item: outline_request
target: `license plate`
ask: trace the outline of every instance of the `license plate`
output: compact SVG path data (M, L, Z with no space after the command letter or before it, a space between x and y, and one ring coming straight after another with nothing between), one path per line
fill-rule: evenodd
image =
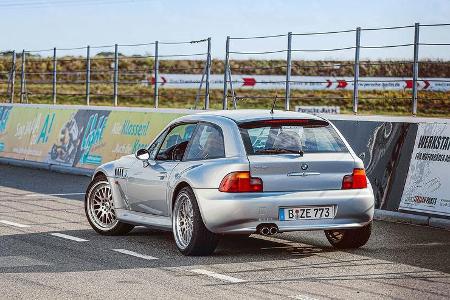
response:
M334 206L318 206L316 207L307 207L285 208L279 208L279 219L283 221L297 220L310 219L330 219L334 218Z

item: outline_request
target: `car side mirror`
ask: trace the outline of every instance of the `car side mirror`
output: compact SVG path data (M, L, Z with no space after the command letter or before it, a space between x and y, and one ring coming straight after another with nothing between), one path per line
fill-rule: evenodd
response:
M150 158L150 154L148 150L144 148L142 149L140 149L136 152L135 157L143 162L143 166L146 167L150 164L148 161Z

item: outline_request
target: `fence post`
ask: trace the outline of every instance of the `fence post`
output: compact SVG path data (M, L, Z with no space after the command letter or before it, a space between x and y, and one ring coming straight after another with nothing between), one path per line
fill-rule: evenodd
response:
M285 99L285 109L286 111L290 110L290 90L291 70L291 54L292 46L291 48L292 40L292 32L288 32L288 46L287 53L286 80Z
M154 108L158 108L159 102L159 93L158 89L159 87L158 83L159 77L159 56L158 58L159 52L158 54L159 49L158 45L158 41L155 41L155 45L154 64Z
M353 113L356 114L358 113L359 90L359 82L360 60L360 42L361 28L357 26L356 31L356 39L355 50L354 71L354 79L353 100Z
M207 42L207 53L206 72L205 91L205 100L204 109L207 110L209 109L210 103L210 97L209 93L210 89L210 82L211 62L211 39L212 38L208 37Z
M417 85L418 81L419 65L418 59L419 43L419 33L420 25L419 23L415 23L414 45L414 54L413 73L413 77L412 98L412 114L415 116L417 113Z
M85 80L86 84L86 105L90 106L90 82L91 68L90 51L90 47L88 44L87 48L86 57L86 76Z
M22 104L24 100L25 88L25 59L26 59L25 55L25 50L23 50L22 53L21 73L21 88L20 97L20 101Z
M224 67L224 79L223 98L223 103L222 108L223 110L227 110L228 109L227 98L228 87L227 85L229 65L229 54L230 38L231 37L227 36L226 43L226 49Z
M16 64L16 53L14 49L12 52L12 63L11 72L10 76L11 76L10 80L11 84L10 89L10 103L13 103L14 101L14 94L15 82Z
M113 90L114 106L117 106L118 104L118 69L119 65L118 50L118 44L115 44L114 61L114 72L113 83L114 85Z
M52 90L52 94L53 104L56 104L56 100L57 92L56 88L57 86L57 65L56 50L56 46L53 50L53 73Z

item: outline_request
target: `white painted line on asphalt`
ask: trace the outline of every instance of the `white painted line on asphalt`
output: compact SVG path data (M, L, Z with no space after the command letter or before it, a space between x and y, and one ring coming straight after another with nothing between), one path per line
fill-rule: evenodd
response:
M202 269L194 269L190 271L192 272L208 276L225 281L231 282L234 283L238 283L245 282L245 280L221 274L206 270Z
M72 236L60 233L50 233L50 235L57 237L74 241L79 242L84 242L88 241L88 240Z
M80 193L64 193L46 194L35 193L33 194L27 194L24 196L29 197L35 197L52 196L64 196L79 195L83 195L86 193L82 192L78 192Z
M315 300L317 299L306 295L296 295L294 296L290 296L287 298L302 300Z
M139 253L124 249L112 249L112 251L118 252L124 254L136 257L148 260L155 260L159 258L157 258L152 256L144 255Z
M23 228L30 227L30 225L27 225L18 223L5 220L0 220L0 223L2 223L6 225L15 226L13 227Z

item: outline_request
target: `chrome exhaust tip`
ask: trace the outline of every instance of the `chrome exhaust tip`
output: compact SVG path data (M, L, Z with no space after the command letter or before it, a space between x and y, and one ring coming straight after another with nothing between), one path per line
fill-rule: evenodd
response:
M269 235L270 233L270 229L267 227L265 226L260 229L260 234L265 235Z
M274 235L274 234L278 233L278 228L276 226L272 226L271 228L270 226L270 231L269 229L270 235Z

